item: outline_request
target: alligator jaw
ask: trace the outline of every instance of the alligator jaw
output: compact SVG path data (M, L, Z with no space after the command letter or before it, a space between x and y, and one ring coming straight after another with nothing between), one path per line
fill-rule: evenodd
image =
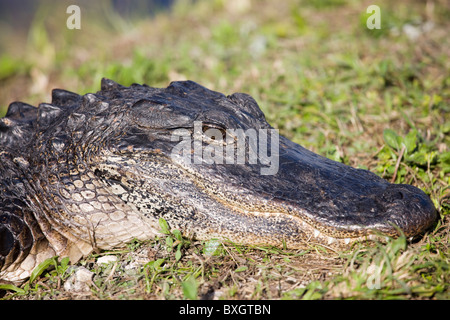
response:
M171 226L199 239L224 238L243 244L267 244L292 248L303 248L313 243L338 247L348 246L358 240L375 239L378 235L397 236L401 233L410 238L426 231L436 219L436 211L429 197L419 189L408 185L397 185L389 183L369 171L356 169L317 155L280 136L279 171L273 175L261 175L259 166L204 164L187 164L168 154L169 150L158 149L156 153L146 153L147 160L138 166L129 167L127 157L136 157L135 148L132 155L127 148L117 152L124 158L122 165L112 171L123 177L122 183L132 195L135 189L146 190L147 194L159 199L158 210ZM145 212L149 206L136 202L137 209ZM112 162L116 166L120 163L116 157ZM130 201L133 197L128 194L124 200ZM157 163L157 172L153 166ZM183 201L183 208L178 204Z
M260 210L261 203L270 210L278 210L288 216L295 218L299 230L304 231L300 239L315 239L315 242L329 243L336 239L341 239L346 244L351 239L365 239L371 235L380 234L391 236L397 236L401 233L410 238L424 232L436 221L437 213L429 197L421 190L413 186L391 184L366 170L356 169L317 155L281 136L280 138L279 172L274 175L265 177L244 168L240 171L230 167L228 172L236 174L240 177L233 179L241 185L230 196L235 203L240 201L247 208L253 204L256 211ZM199 176L207 176L200 165L193 170L199 170ZM236 194L244 196L239 200ZM215 185L213 181L206 185ZM294 238L289 242L296 242Z

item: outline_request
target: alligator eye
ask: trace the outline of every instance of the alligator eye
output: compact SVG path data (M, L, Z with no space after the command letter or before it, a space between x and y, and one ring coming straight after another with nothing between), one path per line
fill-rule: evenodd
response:
M212 140L226 141L226 130L220 127L215 125L203 124L202 129L203 134L207 137Z

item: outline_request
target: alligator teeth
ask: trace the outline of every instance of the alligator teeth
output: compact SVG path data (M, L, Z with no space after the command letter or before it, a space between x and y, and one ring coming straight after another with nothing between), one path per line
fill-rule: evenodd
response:
M328 237L328 244L331 244L335 242L336 240L336 239L332 237Z
M315 230L314 233L314 237L316 237L316 238L320 235L320 231L319 230Z
M344 240L345 244L349 244L350 242L350 238L345 238Z

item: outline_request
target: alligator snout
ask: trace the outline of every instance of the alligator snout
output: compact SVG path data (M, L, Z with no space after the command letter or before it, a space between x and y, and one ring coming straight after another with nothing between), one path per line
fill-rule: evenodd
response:
M309 225L318 230L326 236L338 239L358 238L380 233L385 235L396 236L402 233L406 236L411 237L421 234L433 225L437 218L437 212L431 200L422 190L410 185L392 184L373 173L367 170L352 168L348 166L317 155L296 144L281 138L280 159L280 171L278 177L273 177L270 185L277 190L283 190L283 200L292 204L291 209L299 216L304 215ZM276 186L273 182L278 178L280 182Z
M386 225L390 224L392 231L392 226L396 226L398 228L407 236L412 236L421 233L430 227L437 220L437 212L430 198L421 190L411 185L399 184L389 184L382 194L382 199L385 206L386 218Z

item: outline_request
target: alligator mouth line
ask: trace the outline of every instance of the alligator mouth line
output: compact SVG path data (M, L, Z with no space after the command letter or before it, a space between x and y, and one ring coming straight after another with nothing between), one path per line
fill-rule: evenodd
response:
M313 219L314 215L303 209L282 210L281 206L275 206L269 210L262 208L258 208L254 205L262 201L248 201L247 204L242 200L238 200L227 197L225 192L218 192L207 187L215 183L208 181L200 174L191 167L187 167L182 164L172 163L183 171L187 178L195 184L197 188L206 194L212 199L236 214L251 217L260 217L264 219L286 219L297 225L302 230L303 236L294 240L299 242L299 246L294 244L294 247L299 247L317 244L334 247L348 247L357 242L366 241L387 241L388 237L401 235L401 230L393 224L391 226L395 233L384 234L380 230L386 229L385 226L380 224L369 227L365 225L355 225L344 228L343 227L317 224ZM157 153L158 155L168 160L168 157ZM281 238L279 243L283 243L285 239ZM414 239L411 235L410 240Z
M326 232L333 229L329 227L321 227L320 230L314 227L297 216L290 215L290 218L299 225L304 233L304 237L300 240L303 244L310 245L314 244L327 245L335 245L339 247L350 246L354 243L365 241L386 241L391 236L384 235L376 229L376 225L373 229L365 229L365 233L361 231L362 235L348 234L348 237L335 237ZM266 218L272 218L285 217L287 213L283 212L269 212L249 211L243 210L237 207L232 207L233 210L240 211L245 214L253 216L258 216ZM410 240L414 239L410 236ZM283 242L282 238L281 242Z
M339 247L350 246L355 243L365 241L387 241L390 237L403 235L401 230L392 223L392 228L398 231L396 233L384 234L379 230L385 227L381 225L375 225L371 227L363 226L354 226L346 230L337 230L331 226L317 225L317 228L311 223L305 221L313 221L304 214L300 218L297 211L295 215L291 213L282 211L262 211L243 209L235 203L231 204L224 199L215 197L215 200L226 206L230 207L231 211L240 213L247 216L260 217L267 219L287 218L298 225L304 234L303 238L296 240L308 245L314 244L327 245L334 245ZM408 240L412 240L416 237L412 236ZM211 192L209 196L214 196Z

